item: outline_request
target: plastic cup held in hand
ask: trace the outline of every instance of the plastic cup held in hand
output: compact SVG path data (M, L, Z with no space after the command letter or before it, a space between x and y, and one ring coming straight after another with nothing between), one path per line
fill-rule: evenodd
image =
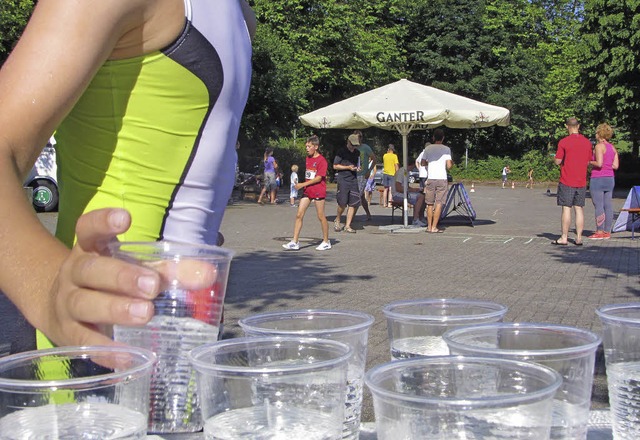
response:
M345 407L345 414L342 438L353 440L357 439L359 434L364 384L363 380L367 354L368 331L375 320L372 316L362 312L345 310L298 310L260 314L242 318L239 323L247 336L291 336L324 338L346 343L353 349L353 353L349 361L347 389L344 401Z
M346 344L326 339L266 336L260 337L231 339L201 346L190 353L190 360L196 371L202 413L205 420L204 434L205 440L257 440L280 439L337 440L341 438L348 362L353 350Z
M613 438L617 440L636 440L640 438L640 303L625 303L605 305L596 311L603 325L603 340L608 388L611 411Z
M552 425L550 438L556 440L586 440L591 399L596 350L601 341L599 336L591 332L572 327L543 323L494 323L472 326L451 330L444 334L444 339L453 354L494 357L535 362L554 369L562 376L563 382L554 399Z
M27 439L56 439L60 440L93 439L115 439L130 440L146 438L150 376L156 357L151 351L133 347L65 347L19 353L0 358L0 440Z
M187 244L163 241L153 242L125 242L111 244L110 249L114 257L156 270L161 276L161 292L154 301L155 315L147 325L140 327L114 326L114 339L130 345L148 348L156 353L158 360L152 375L149 416L149 431L155 433L194 432L203 429L193 372L186 356L191 349L217 340L222 313L230 264L233 253L226 249L213 246Z
M449 329L467 325L502 321L508 307L492 302L458 299L420 299L389 303L382 309L387 321L387 326L392 360L404 359L419 356L437 356L449 354L449 350L441 336Z
M551 421L552 399L562 380L557 372L547 367L531 363L495 358L483 358L456 356L437 356L398 360L377 366L368 371L365 377L365 384L372 391L378 440L403 440L407 439L438 440L497 439L505 440L528 439L544 440L549 438Z

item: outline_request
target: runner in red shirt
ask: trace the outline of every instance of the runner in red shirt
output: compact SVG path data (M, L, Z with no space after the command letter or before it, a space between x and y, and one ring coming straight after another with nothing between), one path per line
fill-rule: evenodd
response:
M584 224L584 215L583 208L585 204L587 167L592 156L592 146L590 141L584 136L579 133L580 122L575 118L570 118L565 122L569 135L560 140L555 158L555 163L560 166L561 175L557 193L557 205L562 207L561 225L562 231L561 237L554 241L553 245L568 245L568 233L571 222L571 208L573 207L575 211L576 232L575 245L582 246L582 235Z
M330 250L331 246L328 235L328 225L324 210L325 206L326 190L326 177L328 165L326 160L318 151L320 145L319 138L315 135L308 138L305 145L307 152L305 177L305 181L295 185L295 189L305 188L299 204L294 227L294 235L292 241L286 244L283 244L283 248L289 250L299 250L299 236L302 228L304 215L313 200L315 203L317 215L321 225L323 237L323 241L316 248L316 250Z

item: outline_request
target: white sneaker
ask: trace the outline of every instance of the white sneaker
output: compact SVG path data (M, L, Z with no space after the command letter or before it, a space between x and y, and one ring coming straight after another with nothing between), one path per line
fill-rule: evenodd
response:
M299 243L297 243L292 241L290 242L282 245L283 248L287 250L299 250Z
M325 242L323 241L320 245L316 247L316 250L322 251L331 249L332 246L331 246L330 242Z
M421 219L417 219L413 221L413 226L424 227L428 226L427 225L427 223L420 220Z

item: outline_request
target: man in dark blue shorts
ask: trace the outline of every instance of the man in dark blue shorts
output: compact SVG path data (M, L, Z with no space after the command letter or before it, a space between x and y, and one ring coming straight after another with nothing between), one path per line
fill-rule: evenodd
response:
M343 229L341 225L341 218L345 209L347 209L346 220L344 228L345 232L353 233L357 232L350 226L356 211L361 202L357 178L357 172L359 169L359 162L360 154L356 146L352 144L350 140L347 140L346 146L339 149L334 159L333 166L336 173L338 188L336 197L338 205L336 218L334 222L334 231L339 232Z

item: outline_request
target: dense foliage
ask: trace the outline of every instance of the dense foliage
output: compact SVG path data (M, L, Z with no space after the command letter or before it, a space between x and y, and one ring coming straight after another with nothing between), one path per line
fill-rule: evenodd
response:
M304 138L315 131L301 125L298 118L301 114L396 80L404 78L511 109L511 126L473 130L447 130L447 142L452 148L460 176L492 176L504 161L523 163L512 168L516 175L535 162L536 173L553 179L557 170L548 160L565 131L563 121L574 114L582 120L582 133L593 138L596 124L607 120L616 127L614 142L625 154L626 163L637 164L640 134L640 0L253 0L249 0L259 20L254 47L253 83L240 134L240 167L247 171L255 167L267 145L277 148L288 173L289 161L299 161L304 154ZM0 62L4 60L18 37L35 2L24 0L1 0L0 5ZM368 128L364 136L380 156L388 143L402 144L398 133ZM330 161L337 147L344 143L347 130L317 130L323 141L323 152ZM409 153L414 158L430 137L430 132L413 132L409 137Z
M0 3L0 65L3 64L25 26L30 15L35 2L34 0L2 0Z

